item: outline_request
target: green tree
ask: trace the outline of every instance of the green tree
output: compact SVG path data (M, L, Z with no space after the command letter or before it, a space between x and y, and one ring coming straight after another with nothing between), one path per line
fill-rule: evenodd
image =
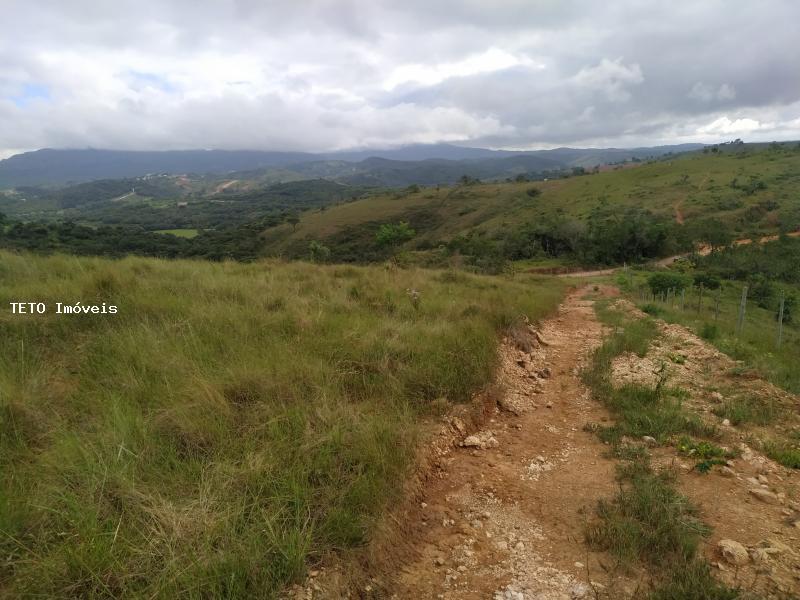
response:
M386 223L381 225L376 235L376 242L381 246L390 248L394 250L400 245L412 239L416 234L415 230L410 227L408 222L401 222L397 223Z
M759 307L766 308L772 308L776 301L776 292L774 284L764 276L760 274L756 274L751 278L749 294Z
M685 289L689 283L687 277L677 273L663 272L659 272L651 275L648 279L648 284L653 294L657 294L665 293L671 289L677 291Z
M328 247L313 239L309 244L309 254L311 262L326 262L330 257L331 252Z
M715 276L705 273L698 273L694 275L694 286L697 287L703 286L707 290L715 290L719 288L721 284L720 280Z

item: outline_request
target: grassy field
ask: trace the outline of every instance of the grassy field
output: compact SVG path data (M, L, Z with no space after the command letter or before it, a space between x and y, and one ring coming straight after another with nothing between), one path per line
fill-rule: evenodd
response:
M270 598L328 553L363 545L385 506L396 496L418 442L421 423L451 403L464 402L492 379L498 333L524 315L536 320L555 308L564 290L558 282L528 277L489 278L444 271L402 270L259 262L247 265L129 258L118 261L60 256L40 257L2 253L0 257L0 546L0 597ZM55 302L72 303L117 305L118 314L55 314ZM44 301L48 314L12 315L8 302ZM405 290L419 291L417 306Z
M196 237L199 233L199 229L167 229L165 230L158 230L154 232L156 233L169 234L174 236L186 238L190 239Z
M607 206L643 208L688 224L711 216L728 223L738 237L750 237L776 232L780 227L800 227L800 209L797 204L797 187L800 182L800 149L787 147L781 150L751 149L743 152L693 153L629 168L611 170L589 175L531 183L490 183L477 185L429 187L416 192L402 191L367 198L303 214L297 227L285 224L264 232L268 250L274 254L306 247L309 240L335 240L337 235L379 222L408 220L418 231L410 247L434 245L472 229L489 232L504 230L522 223L539 222L550 217L564 216L580 220L589 218L594 209ZM533 198L527 193L533 187L542 191ZM761 182L764 186L755 185L747 189L752 182Z

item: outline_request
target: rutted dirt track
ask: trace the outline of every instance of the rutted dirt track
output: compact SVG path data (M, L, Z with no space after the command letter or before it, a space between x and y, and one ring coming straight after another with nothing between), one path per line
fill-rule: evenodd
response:
M552 599L594 597L590 585L606 586L597 556L587 555L583 541L584 510L614 492L614 462L604 456L606 448L592 435L581 430L583 423L608 419L581 382L579 372L591 352L601 342L602 328L595 318L592 302L582 299L583 291L571 293L555 316L540 331L542 344L525 353L510 340L503 342L500 381L505 390L504 409L488 421L481 432L464 440L465 447L453 450L440 461L441 472L425 494L420 527L414 533L418 550L413 561L401 566L390 590L395 598L438 598L449 599L490 598L523 598Z
M556 315L536 330L528 326L511 333L503 342L496 392L485 395L481 428L471 434L466 406L458 416L448 416L431 443L406 500L391 514L391 532L365 563L368 578L336 591L325 582L347 583L341 572L314 572L304 586L296 586L289 597L306 600L348 597L414 599L560 600L637 598L647 594L649 575L637 567L625 572L609 555L589 551L584 540L585 523L593 517L598 500L611 498L618 489L614 461L596 435L583 430L584 424L610 422L610 416L583 384L579 374L606 333L596 317L593 298L617 296L617 289L600 285L570 292ZM651 385L659 366L668 368L669 383L686 391L685 407L703 420L720 428L719 444L741 451L738 457L704 475L693 467L692 457L678 454L673 444L651 448L653 463L676 473L678 487L700 510L701 516L714 530L700 549L720 580L758 598L797 598L800 587L800 472L780 466L751 447L755 434L761 438L800 424L800 399L755 377L740 379L736 363L681 326L659 324L661 333L644 357L624 353L614 361L612 372L616 385L634 381ZM746 396L773 400L785 408L784 417L768 431L734 427L713 412L724 401ZM635 319L645 315L621 297L610 305ZM734 559L720 551L732 541L741 554Z

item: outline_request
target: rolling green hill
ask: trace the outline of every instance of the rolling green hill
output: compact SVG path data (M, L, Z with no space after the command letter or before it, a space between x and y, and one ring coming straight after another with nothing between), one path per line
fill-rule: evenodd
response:
M687 154L638 165L628 165L583 175L542 181L425 187L374 196L322 210L305 212L296 227L285 223L264 232L267 253L302 256L312 239L326 245L342 259L357 259L360 250L367 258L375 254L374 234L382 223L407 221L417 233L404 249L429 250L468 234L484 237L488 242L504 242L511 234L529 228L556 231L559 244L569 246L572 238L590 235L596 223L612 224L642 217L658 224L666 238L662 252L677 251L699 240L724 243L725 238L752 237L800 227L800 146L795 144L760 147L726 145L700 153Z

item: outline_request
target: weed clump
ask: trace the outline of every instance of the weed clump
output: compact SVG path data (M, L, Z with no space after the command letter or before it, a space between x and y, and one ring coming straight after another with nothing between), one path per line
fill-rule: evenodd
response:
M784 466L795 469L800 469L800 445L787 442L768 441L763 444L764 451L766 455L775 460Z
M751 396L732 399L725 402L713 411L716 415L722 418L727 418L734 426L746 423L753 423L759 425L768 425L774 422L779 416L781 411L779 406L773 399L765 400Z

